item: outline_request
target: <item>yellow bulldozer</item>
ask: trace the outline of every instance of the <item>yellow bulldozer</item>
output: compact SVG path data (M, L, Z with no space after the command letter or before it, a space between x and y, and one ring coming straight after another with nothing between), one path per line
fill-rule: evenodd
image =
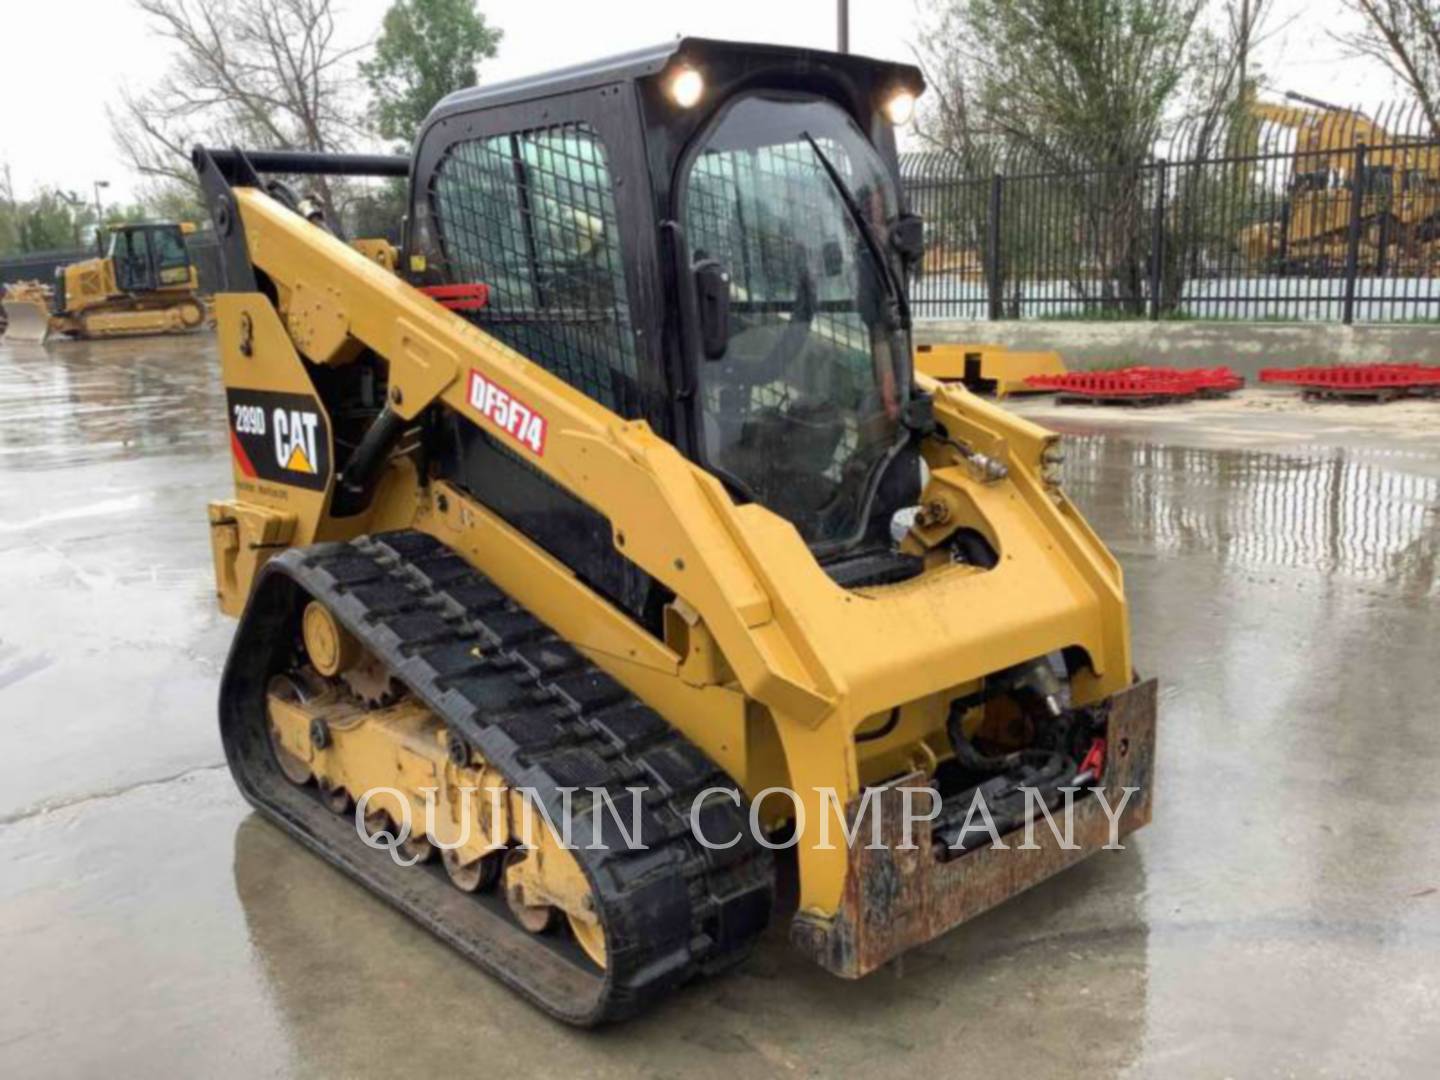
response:
M1241 252L1252 265L1297 272L1325 274L1336 271L1347 262L1351 221L1358 184L1359 197L1357 266L1363 273L1378 270L1384 253L1392 273L1425 276L1435 271L1440 233L1440 151L1433 146L1409 145L1363 114L1290 92L1286 98L1301 104L1288 105L1251 101L1248 112L1258 121L1295 131L1293 162L1280 219L1248 226L1240 237ZM1366 147L1362 168L1356 170L1358 146Z
M1058 437L968 392L914 371L906 282L924 241L899 184L894 130L924 86L916 67L794 48L683 39L554 74L462 91L436 106L409 157L195 149L194 163L217 230L226 283L215 299L235 492L208 507L220 606L240 619L220 684L220 732L234 780L262 815L552 1015L581 1026L630 1016L693 979L735 966L770 922L788 915L790 942L834 974L855 979L1084 858L1150 820L1157 693L1134 675L1122 571L1060 487ZM275 178L321 174L409 178L409 210L398 257L345 244Z
M199 279L184 238L196 229L192 223L123 224L110 229L106 255L57 268L53 289L34 282L11 285L2 298L7 322L6 339L43 343L52 333L86 339L187 332L204 324L208 308L199 294Z

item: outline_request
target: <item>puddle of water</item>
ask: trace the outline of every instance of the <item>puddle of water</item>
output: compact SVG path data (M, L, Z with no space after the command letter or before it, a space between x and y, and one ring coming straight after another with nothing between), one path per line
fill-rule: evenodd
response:
M1192 556L1217 560L1221 565L1250 570L1278 569L1347 577L1380 584L1409 597L1435 596L1440 588L1440 478L1390 469L1370 455L1335 447L1302 454L1170 446L1092 435L1065 438L1064 485L1106 541L1122 551L1143 552L1156 557Z
M0 459L7 469L40 469L158 454L206 452L224 444L224 407L213 334L96 342L60 341L42 348L0 344Z

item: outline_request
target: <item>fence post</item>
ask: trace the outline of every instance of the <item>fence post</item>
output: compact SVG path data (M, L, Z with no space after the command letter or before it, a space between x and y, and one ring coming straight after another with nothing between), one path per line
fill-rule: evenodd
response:
M988 304L988 318L993 321L1003 318L1001 258L1000 250L1001 218L1003 203L1003 176L997 171L992 176L989 204L986 261Z
M1150 319L1157 322L1161 316L1161 294L1163 283L1163 263L1165 242L1164 219L1167 202L1167 160L1162 158L1155 161L1156 177L1156 188L1152 216L1150 283Z
M1353 325L1363 202L1366 184L1366 146L1364 142L1357 142L1354 153L1355 157L1351 180L1352 194L1348 227L1342 322L1346 325Z

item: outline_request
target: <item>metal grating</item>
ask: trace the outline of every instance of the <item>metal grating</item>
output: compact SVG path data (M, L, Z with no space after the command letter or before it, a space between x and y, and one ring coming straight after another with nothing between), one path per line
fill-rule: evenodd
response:
M570 123L457 143L447 153L430 181L429 204L441 252L439 269L448 283L484 283L490 292L485 307L461 313L483 329L598 402L629 418L644 415L638 380L637 347L630 314L611 178L604 144L589 124Z

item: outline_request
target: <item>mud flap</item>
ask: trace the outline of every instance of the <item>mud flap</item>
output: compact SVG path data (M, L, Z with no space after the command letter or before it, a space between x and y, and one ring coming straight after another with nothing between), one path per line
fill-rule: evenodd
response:
M862 821L863 802L856 798L847 809L847 827L851 836L848 867L840 909L831 919L800 912L791 924L791 942L828 970L850 979L864 976L905 951L934 938L1105 847L1111 840L1112 823L1094 794L1087 789L1075 794L1072 847L1063 845L1044 820L1036 820L1029 840L1023 827L1002 836L1003 844L978 848L944 863L932 854L930 822L921 819L911 822L909 848L904 847L904 787L922 787L925 779L917 773L878 793ZM1103 791L1108 807L1122 807L1115 836L1122 837L1151 820L1157 693L1154 679L1133 686L1109 699ZM868 813L880 813L878 846ZM924 814L925 801L915 799L914 814ZM983 831L971 834L983 843ZM1055 821L1064 829L1059 810Z
M48 336L50 329L50 315L43 302L27 300L5 300L3 306L7 321L7 326L4 336L6 340L16 342L43 343Z

